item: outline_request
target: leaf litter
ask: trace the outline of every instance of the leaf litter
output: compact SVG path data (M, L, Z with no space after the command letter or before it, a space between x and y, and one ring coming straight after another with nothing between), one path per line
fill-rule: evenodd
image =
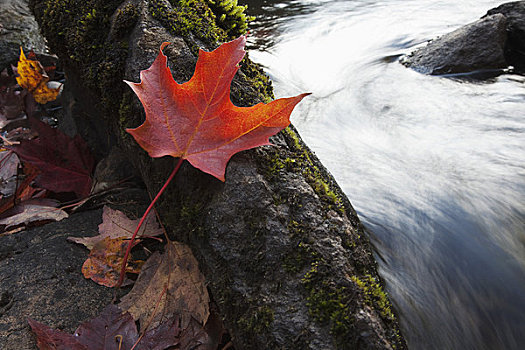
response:
M3 230L8 230L21 225L28 226L33 223L55 221L59 221L68 217L67 213L57 207L59 203L51 199L43 198L38 199L33 199L20 203L5 213L7 217L0 220L0 226L5 226Z
M109 287L115 287L119 279L119 272L128 243L130 237L137 224L138 220L129 219L122 211L115 210L108 206L104 206L103 211L103 222L98 226L99 234L91 237L68 237L68 240L76 243L85 245L90 251L89 257L84 263L82 267L82 271L85 277L91 279L97 283ZM149 237L155 237L163 234L163 230L158 223L154 215L150 215L147 219L147 223L143 228L141 235ZM130 261L126 266L126 272L131 273L138 274L143 263L142 261ZM129 279L127 283L133 283Z
M189 247L181 243L175 242L168 242L165 252L161 255L158 251L152 255L143 266L142 271L130 293L123 297L119 305L122 309L130 312L134 319L139 321L142 328L149 322L153 328L179 314L182 318L182 327L186 328L189 324L192 317L200 324L205 324L209 316L209 297L205 283L205 279L199 270L198 263ZM157 300L161 291L166 288L166 292L158 306L151 300Z
M113 285L120 286L128 268L127 259L136 237L155 203L176 173L184 159L188 160L192 165L224 182L227 163L235 153L262 145L269 145L269 138L290 124L289 118L293 109L307 94L248 107L235 107L229 98L231 81L239 68L238 64L244 56L246 37L242 36L210 52L200 51L194 76L187 83L179 84L174 81L162 50L167 44L163 43L158 57L150 68L141 72L141 83L129 83L142 102L146 112L146 122L137 128L127 130L153 158L168 155L179 159L171 175L153 200L129 239L130 230L126 229L126 234L121 236L110 233L121 229L112 227L101 233L96 240L77 241L91 248L90 258L98 256L106 265L87 269L102 272L102 283L110 280ZM178 345L180 349L216 350L224 331L220 318L213 314L210 318L209 299L204 277L199 271L198 264L189 247L177 242L168 242L164 253L155 252L145 263L131 292L123 298L119 305L125 312L121 317L138 321L143 333L137 340L156 342L160 336L147 338L152 331L170 329L168 333L177 337L173 345ZM118 349L128 349L131 341L136 337L136 327L112 336L120 341ZM114 265L122 265L119 280L114 285L114 277L108 278L108 271L115 270ZM89 331L92 337L111 339L107 335ZM110 305L107 310L115 313L118 308ZM45 326L36 329L37 336L44 331ZM103 331L107 333L111 326L106 324ZM124 254L123 249L128 239L129 243ZM87 334L77 330L76 336ZM105 345L93 349L107 349ZM158 348L148 344L148 348Z
M139 219L130 219L121 211L113 209L107 205L103 207L102 222L99 226L99 235L88 237L68 237L68 240L77 243L85 245L90 251L94 246L94 245L105 238L131 238L133 232L137 226ZM139 236L151 236L151 237L163 235L163 230L158 223L153 211L146 219Z
M157 327L146 330L142 329L139 333L132 316L127 312L123 312L118 306L110 304L96 317L81 324L72 335L59 330L53 329L33 319L28 319L28 323L36 337L38 348L42 350L53 350L58 349L71 350L164 350L175 346L180 350L216 350L220 343L220 339L224 330L218 316L214 314L214 319L209 326L203 327L195 321L186 329L181 328L179 318L175 317L161 324Z
M62 132L35 118L30 118L30 125L32 130L38 132L39 137L29 140L22 140L19 145L14 145L7 147L15 152L22 161L29 163L36 167L41 172L35 180L38 186L54 192L73 192L79 197L88 196L91 190L92 182L91 175L94 169L95 161L91 154L89 148L79 135L72 138Z

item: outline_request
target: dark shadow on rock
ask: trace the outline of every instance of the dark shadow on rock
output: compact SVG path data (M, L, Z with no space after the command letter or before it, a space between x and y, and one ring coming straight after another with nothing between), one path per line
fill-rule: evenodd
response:
M27 317L71 333L83 322L95 316L112 301L113 291L84 278L81 272L81 267L89 252L84 247L67 241L67 236L92 236L98 233L98 225L102 219L101 209L75 214L65 220L0 238L0 348L4 350L23 350L36 348L36 343L27 322Z
M493 9L489 10L486 16L491 16L497 14L501 14L507 18L507 28L508 40L505 49L505 55L509 64L515 67L516 71L521 72L525 72L525 1L517 1L515 2L505 3Z

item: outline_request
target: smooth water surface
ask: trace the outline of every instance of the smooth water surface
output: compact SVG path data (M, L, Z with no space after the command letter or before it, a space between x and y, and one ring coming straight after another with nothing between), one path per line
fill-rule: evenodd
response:
M399 64L398 58L429 40L477 19L501 1L415 0L368 1L334 0L289 1L281 0L252 1L247 12L258 17L251 27L249 40L251 58L264 65L274 81L277 98L312 91L291 118L303 137L337 179L370 232L377 251L381 274L386 280L390 294L400 314L403 330L411 349L525 349L525 77L508 74L484 81L421 75Z

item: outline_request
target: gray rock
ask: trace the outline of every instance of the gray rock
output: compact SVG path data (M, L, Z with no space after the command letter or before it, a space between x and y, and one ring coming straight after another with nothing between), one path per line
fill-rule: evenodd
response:
M207 280L210 293L237 349L406 349L395 314L384 291L368 239L352 206L332 177L302 141L294 128L289 128L273 138L274 147L261 147L235 155L228 165L225 184L185 163L156 206L164 225L171 236L190 245ZM87 9L82 1L66 10L51 0L31 0L32 7L52 50L61 58L79 110L89 110L90 124L108 125L103 136L115 139L139 172L151 193L156 194L173 169L174 160L169 158L151 159L123 129L137 126L144 120L143 108L121 79L139 82L139 71L150 66L164 40L172 42L165 50L175 80L182 83L191 77L196 61L197 48L214 49L216 37L227 40L227 34L217 27L215 20L221 15L208 16L206 1L199 1L190 6L165 0L106 1L92 0ZM268 100L271 96L271 86L258 66L246 59L232 84L231 99L240 107ZM100 22L80 32L74 19L81 18L94 9ZM56 27L61 28L62 35L57 37ZM79 119L87 116L71 114Z
M11 63L16 62L20 53L20 45L26 50L32 49L36 52L45 52L45 41L39 32L38 26L34 18L28 8L28 0L0 0L0 71Z
M516 68L516 70L523 72L525 71L525 1L516 1L514 2L506 3L488 11L486 16L491 16L497 14L501 14L505 16L507 20L507 28L508 38L507 45L505 49L505 53L508 63Z
M82 246L65 241L67 236L91 236L97 234L102 217L101 210L96 210L73 215L65 220L0 238L0 348L4 350L27 350L36 348L36 344L27 322L27 318L32 318L54 328L58 328L71 333L83 322L95 316L107 305L111 302L113 291L84 278L81 272L81 267L89 252Z
M494 14L467 25L434 40L401 60L403 64L425 74L430 74L434 75L443 74L463 73L481 70L503 69L509 66L505 58L504 50L507 40L506 28L507 24L506 17L500 14Z

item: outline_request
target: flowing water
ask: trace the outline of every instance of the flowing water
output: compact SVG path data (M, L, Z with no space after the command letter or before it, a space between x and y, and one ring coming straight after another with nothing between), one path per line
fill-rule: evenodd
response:
M507 74L485 81L421 75L401 65L397 59L430 39L476 20L501 2L484 0L383 0L250 0L248 12L257 16L250 33L251 58L264 65L274 82L277 98L311 91L291 118L303 137L337 179L370 232L388 290L399 312L403 330L411 349L525 349L525 76Z

